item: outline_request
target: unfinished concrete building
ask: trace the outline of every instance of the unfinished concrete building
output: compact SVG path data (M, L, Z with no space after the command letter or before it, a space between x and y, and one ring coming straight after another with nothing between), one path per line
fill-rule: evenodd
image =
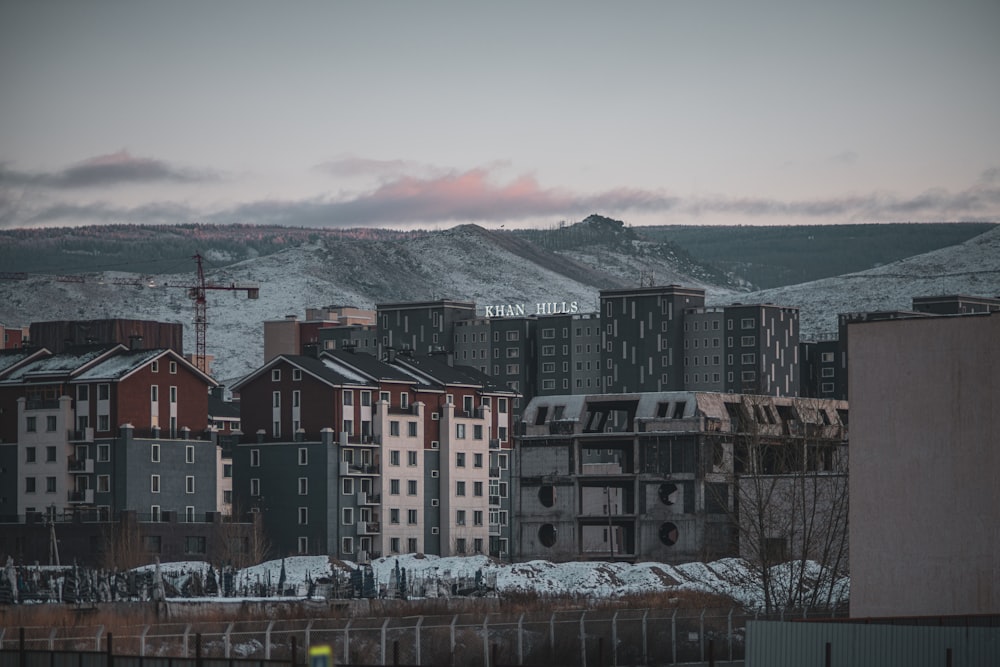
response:
M535 397L526 408L516 443L512 481L515 518L515 560L594 560L683 562L737 555L761 559L792 557L814 548L806 539L821 532L845 543L844 528L817 525L834 517L833 497L846 503L847 402L815 399L698 392L657 392L613 395L570 395ZM799 510L794 499L807 490L824 509L810 514ZM846 520L846 504L839 511L838 520Z

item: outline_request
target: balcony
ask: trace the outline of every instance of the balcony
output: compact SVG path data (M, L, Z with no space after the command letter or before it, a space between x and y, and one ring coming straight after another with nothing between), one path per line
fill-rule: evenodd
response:
M501 497L498 495L489 495L489 505L492 506L499 507L501 504Z
M358 521L356 525L358 535L378 535L380 532L380 523L372 521Z
M87 427L80 430L70 431L69 436L69 440L72 442L94 442L94 427Z
M381 497L380 494L367 492L363 491L359 491L357 495L357 501L358 505L379 505L381 501Z
M359 464L342 461L340 463L340 476L355 475L380 475L380 467L376 464Z
M68 492L68 502L72 503L93 504L94 500L94 489L86 489L84 490L73 490Z
M94 471L94 459L90 458L78 459L74 456L70 456L68 460L68 468L69 472L77 474L92 474Z
M501 536L501 525L498 523L489 523L489 536Z
M60 408L60 403L59 399L28 399L25 404L25 410L51 410Z
M492 449L500 449L501 445L501 443L500 439L490 439L489 442L489 448Z
M500 473L500 467L489 467L489 478L500 478L501 474Z

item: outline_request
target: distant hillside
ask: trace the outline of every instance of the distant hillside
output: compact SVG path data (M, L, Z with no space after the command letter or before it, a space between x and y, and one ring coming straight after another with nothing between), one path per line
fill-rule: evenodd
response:
M253 229L201 228L105 228L109 243L137 244L123 271L84 272L82 282L61 282L53 275L35 273L22 280L0 279L0 323L15 326L46 320L124 317L184 323L186 350L194 350L193 305L186 290L163 286L190 284L194 277L193 251L213 257L228 249L261 247L260 255L223 266L209 261L207 278L217 284L259 282L261 298L249 301L243 293L218 291L208 294L207 352L215 357L216 376L224 381L240 377L263 362L262 322L292 314L303 316L306 308L340 304L371 308L379 303L447 298L474 301L479 305L577 300L581 312L597 311L600 289L633 286L646 282L704 287L709 305L762 301L800 307L804 334L834 331L838 312L907 307L912 296L951 293L1000 296L1000 227L957 245L866 271L779 289L750 293L670 244L645 240L636 228L595 216L584 222L535 234L490 230L471 224L434 232L323 232L266 228L255 241ZM122 286L115 281L149 275L157 287ZM107 259L106 246L96 241L93 258ZM295 244L288 241L299 233L317 234ZM161 269L157 258L172 257L170 270ZM41 236L60 248L56 235ZM233 240L243 232L250 232L243 241ZM70 273L67 265L51 273ZM142 239L152 244L140 250Z
M761 289L801 283L877 267L908 257L962 243L995 227L994 223L891 223L873 224L774 227L756 226L672 226L635 228L638 234L649 240L669 241L683 248L699 261L712 265Z

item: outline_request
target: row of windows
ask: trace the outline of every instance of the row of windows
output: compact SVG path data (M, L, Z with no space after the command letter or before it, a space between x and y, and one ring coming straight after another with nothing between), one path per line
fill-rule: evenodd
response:
M160 493L161 489L161 482L159 474L154 474L150 476L150 489L151 493ZM185 493L190 494L195 494L195 476L185 476Z
M161 445L157 443L152 443L150 446L150 452L151 462L156 463L161 463ZM195 449L194 445L185 445L185 463L192 464L195 462Z

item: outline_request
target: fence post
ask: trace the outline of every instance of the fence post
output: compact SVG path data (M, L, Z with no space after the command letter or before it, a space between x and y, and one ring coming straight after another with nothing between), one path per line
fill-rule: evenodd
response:
M642 659L644 664L649 664L648 654L647 627L647 622L649 610L645 609L643 614L642 621Z
M223 636L224 648L224 657L228 659L231 657L231 634L234 624L232 621L227 626Z
M387 657L386 652L386 640L387 626L390 619L387 617L382 625L380 633L380 665L387 665L386 661Z
M49 651L55 651L55 637L58 631L58 627L52 627L51 632L50 630L48 641Z
M104 631L104 626L98 626L95 636L95 642L94 651L101 651L101 637Z
M109 632L107 636L106 649L107 647L107 667L113 667L114 662L113 643L113 634Z
M705 653L704 630L704 619L707 609L703 608L700 616L699 633L700 659L703 663L705 660Z
M733 660L733 631L732 620L734 608L731 608L728 615L727 629L728 643L728 658L731 663Z
M450 662L453 666L455 663L455 654L456 646L455 627L457 620L458 616L455 615L450 625Z
M291 667L296 667L297 661L297 640L296 635L292 634L290 639L291 649L291 658L290 663Z
M580 631L581 653L581 659L580 663L581 667L586 667L586 642L585 621L585 617L587 612L586 610L582 612L580 619Z
M676 622L677 609L675 607L671 620L671 633L672 655L672 662L677 663L677 645Z
M523 665L523 619L525 614L522 612L519 618L518 623L518 665Z
M354 619L349 619L344 629L343 659L343 664L350 664L349 647L349 629L353 620Z
M310 619L305 629L304 636L304 641L306 652L308 652L308 650L311 645L311 629L314 623L315 619Z
M271 620L268 625L265 631L265 659L271 659L271 632L276 621Z
M416 639L415 654L417 666L421 663L421 626L425 617L419 616L415 628L415 641Z
M612 618L611 657L611 664L613 667L617 667L617 618L620 611L616 610Z
M557 612L553 611L550 617L550 659L554 660L555 656L555 613Z
M202 657L201 653L202 649L201 634L199 631L195 636L195 663L196 667L202 667Z
M22 626L19 630L19 667L26 667L27 663L25 630Z
M139 647L140 657L145 657L146 636L151 626L146 624L140 634L139 641Z
M482 629L483 641L484 663L485 667L490 667L491 664L489 658L489 632L488 623L489 613L487 613L484 618Z
M191 629L191 625L186 625L183 635L183 654L186 658L189 654L188 638Z

